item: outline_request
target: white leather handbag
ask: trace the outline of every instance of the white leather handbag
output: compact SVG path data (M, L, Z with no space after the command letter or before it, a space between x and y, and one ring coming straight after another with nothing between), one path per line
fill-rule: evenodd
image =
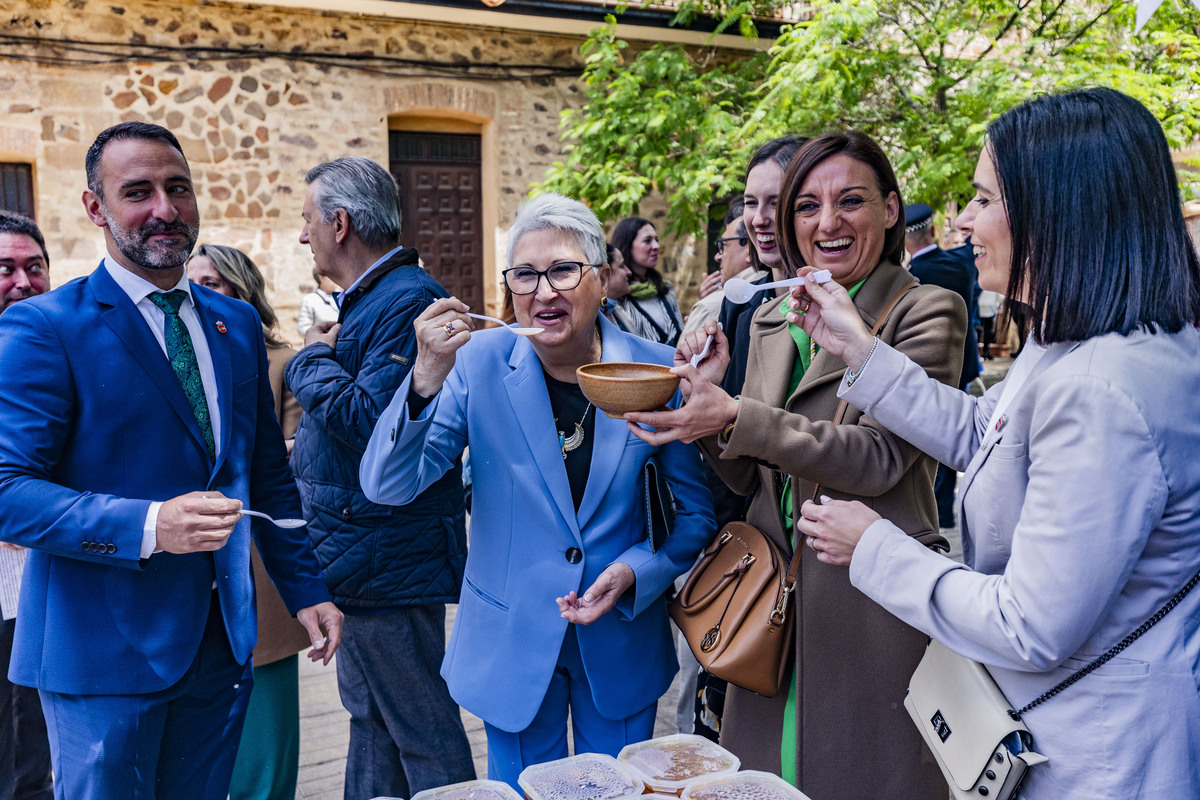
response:
M1014 797L1029 767L1049 760L1032 750L1032 736L983 665L954 653L933 639L912 678L904 704L936 759L956 800L978 799L1005 800Z
M1009 800L1015 796L1028 768L1049 760L1034 751L1031 733L1021 720L1023 714L1060 693L1119 654L1168 614L1200 581L1199 571L1160 610L1108 651L1020 709L1015 711L983 665L958 655L933 639L912 677L904 703L947 780L955 800L986 798Z

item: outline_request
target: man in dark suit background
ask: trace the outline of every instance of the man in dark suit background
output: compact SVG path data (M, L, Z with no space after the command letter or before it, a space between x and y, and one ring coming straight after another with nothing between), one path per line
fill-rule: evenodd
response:
M969 318L959 385L964 392L981 371L975 327L978 317L978 273L975 267L970 245L947 251L940 248L933 237L933 211L927 204L912 204L905 207L905 247L910 256L909 270L923 284L931 284L954 291L962 297L967 306ZM939 464L935 480L935 494L938 510L940 527L949 528L955 525L954 501L956 474L953 470Z
M250 655L256 636L250 557L251 525L239 512L250 505L277 518L301 515L275 413L260 322L250 306L188 283L183 266L198 236L199 212L189 168L176 137L160 126L125 122L102 132L88 151L84 211L105 233L107 256L92 275L8 308L0 322L0 501L0 528L8 540L29 547L10 673L13 681L38 688L46 714L58 800L138 798L225 799L252 681ZM315 645L310 657L329 660L340 641L341 615L331 602L304 531L255 526L254 537L271 578Z

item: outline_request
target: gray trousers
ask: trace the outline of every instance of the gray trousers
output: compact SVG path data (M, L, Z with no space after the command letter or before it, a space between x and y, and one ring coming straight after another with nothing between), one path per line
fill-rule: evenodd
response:
M368 800L379 796L407 798L420 791L476 778L472 756L459 711L438 671L445 652L445 605L412 606L377 616L346 615L337 664L340 697L351 717L350 738L345 777L344 800Z

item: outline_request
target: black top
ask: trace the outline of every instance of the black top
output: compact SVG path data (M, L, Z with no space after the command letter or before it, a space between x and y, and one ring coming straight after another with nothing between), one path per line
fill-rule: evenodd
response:
M555 426L561 437L570 438L576 431L576 423L581 424L584 435L583 442L576 448L566 453L565 465L575 508L578 512L587 483L593 449L595 411L577 384L562 382L553 378L543 369ZM547 465L549 469L555 468Z
M759 307L775 298L775 290L760 290L754 294L747 303L737 304L727 299L723 300L719 320L729 343L730 362L722 385L727 394L734 396L739 395L745 379L749 345L749 328L751 319ZM766 274L751 282L755 286L772 280L772 274L768 270Z

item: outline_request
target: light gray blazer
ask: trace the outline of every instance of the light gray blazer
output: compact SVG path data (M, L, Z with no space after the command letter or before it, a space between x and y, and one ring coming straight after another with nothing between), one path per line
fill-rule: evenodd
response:
M1002 391L1001 383L979 400L936 382L898 352L880 344L857 381L839 394L882 424L947 465L966 471L959 492L965 567L925 548L883 520L872 525L860 541L850 568L851 583L902 619L963 655L987 664L1009 701L1019 708L1111 648L1162 607L1200 568L1200 337L1190 328L1176 334L1105 335L1079 343L1051 345L997 425L985 430ZM1027 800L1097 799L1194 800L1200 796L1200 586L1156 626L1109 663L1025 715L1036 749L1051 760L1031 770L1021 796Z

